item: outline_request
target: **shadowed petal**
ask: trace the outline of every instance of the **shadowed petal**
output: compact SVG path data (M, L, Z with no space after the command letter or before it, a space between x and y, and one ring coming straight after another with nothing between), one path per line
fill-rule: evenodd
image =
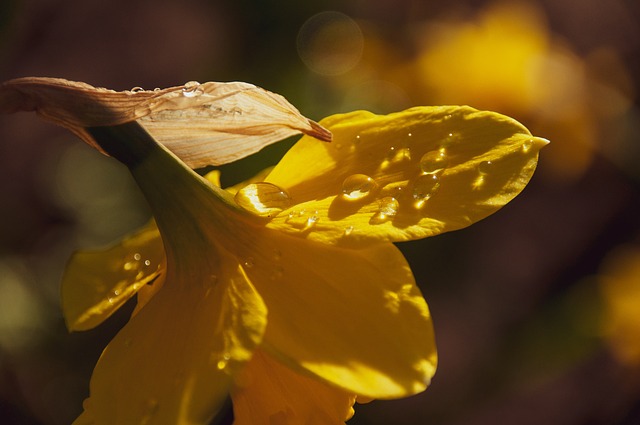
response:
M310 425L335 425L342 424L353 416L353 406L356 396L310 377L295 372L274 359L261 350L257 350L249 363L240 374L232 391L235 425L270 425L274 424L287 425L305 424Z

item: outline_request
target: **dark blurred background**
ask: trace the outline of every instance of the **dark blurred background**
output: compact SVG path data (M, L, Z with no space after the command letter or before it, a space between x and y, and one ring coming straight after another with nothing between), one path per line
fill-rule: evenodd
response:
M416 105L465 104L510 115L553 143L542 151L538 172L522 194L497 214L465 230L401 245L433 312L440 357L439 369L429 390L411 398L358 405L350 424L527 425L639 425L640 421L640 128L637 91L640 86L640 3L635 0L543 0L523 2L384 0L219 0L112 0L104 3L81 0L1 0L0 5L0 81L23 76L62 77L118 90L175 86L188 81L248 81L283 95L312 119L360 108L384 114ZM91 371L103 347L126 321L130 307L91 332L68 334L59 307L59 282L67 259L75 249L102 246L144 223L150 217L144 201L123 167L89 148L69 133L40 120L33 114L0 115L0 424L68 424L80 413ZM223 169L223 182L233 183L276 161L293 141L288 141Z

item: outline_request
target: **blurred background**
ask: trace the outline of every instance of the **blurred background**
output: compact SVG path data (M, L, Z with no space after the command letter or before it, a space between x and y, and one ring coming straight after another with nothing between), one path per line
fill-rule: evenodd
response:
M175 86L190 81L248 81L283 95L312 119L360 108L384 114L417 105L465 104L510 115L553 143L542 151L538 172L523 193L501 211L468 229L402 245L433 313L440 358L439 369L429 390L411 398L358 405L350 424L527 425L640 425L640 118L637 92L640 85L640 3L635 0L441 1L399 0L181 0L112 0L104 3L81 0L1 0L0 5L0 81L23 76L60 77L118 90ZM90 332L68 334L59 307L59 283L67 259L75 249L102 246L146 222L149 211L124 167L89 148L71 134L28 113L0 117L0 424L68 424L80 413L91 371L103 348L127 319L131 306ZM292 143L291 139L243 161L223 167L223 183L232 184L275 162Z

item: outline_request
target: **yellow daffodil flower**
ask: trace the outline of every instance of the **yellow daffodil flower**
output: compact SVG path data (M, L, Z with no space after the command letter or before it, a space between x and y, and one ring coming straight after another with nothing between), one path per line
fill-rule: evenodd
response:
M178 158L185 154L193 167L208 161L223 137L186 147L165 143L135 115L126 121L113 120L113 105L99 111L98 125L81 117L69 125L66 113L54 113L93 145L127 165L153 210L155 222L105 251L79 253L71 260L63 284L63 309L70 330L88 329L100 323L137 292L138 304L129 322L106 347L92 375L89 397L76 424L146 423L151 424L205 424L217 413L230 392L237 424L302 423L342 423L352 415L354 399L398 398L424 391L435 371L437 358L430 313L405 259L392 242L425 237L464 227L496 211L523 190L535 170L539 151L548 141L532 136L523 126L506 116L465 107L420 107L385 116L357 112L329 117L318 125L296 115L296 125L275 125L307 133L264 178L227 190L220 190L215 173L203 179ZM152 112L153 121L170 120L175 130L181 119L209 113L217 103L195 104L183 101L169 113ZM260 125L250 121L250 112L239 107L233 134L261 132ZM329 138L332 133L333 143L322 143L313 137ZM298 113L288 107L286 115Z

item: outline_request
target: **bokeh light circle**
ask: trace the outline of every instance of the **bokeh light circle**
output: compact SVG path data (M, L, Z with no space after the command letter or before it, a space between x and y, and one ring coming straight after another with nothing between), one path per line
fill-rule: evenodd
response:
M332 11L326 11L317 14L308 19L300 28L297 38L297 48L300 58L312 72L323 75L337 75L342 74L352 69L359 62L362 55L364 44L364 38L359 25L351 18L343 13Z

